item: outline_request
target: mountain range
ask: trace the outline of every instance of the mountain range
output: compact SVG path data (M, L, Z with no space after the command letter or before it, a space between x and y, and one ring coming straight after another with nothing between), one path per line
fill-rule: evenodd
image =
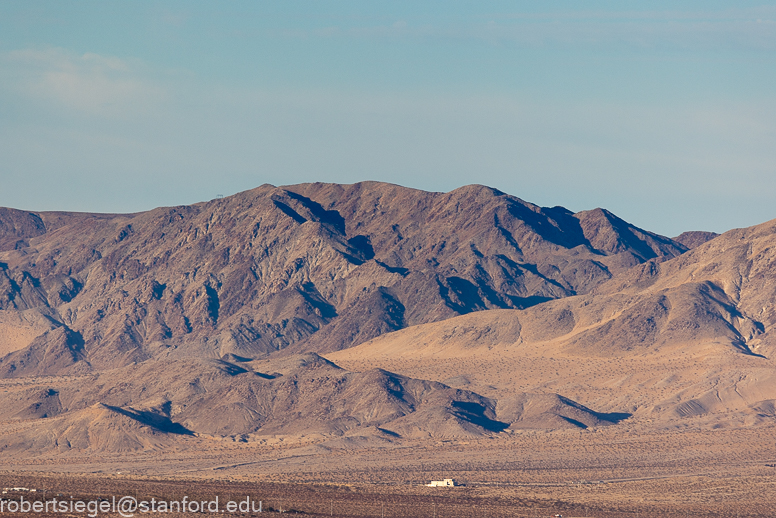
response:
M486 186L470 185L444 194L376 182L347 185L315 183L281 187L266 185L222 199L134 214L95 214L0 209L0 374L9 389L1 395L0 449L9 452L105 451L164 447L191 436L250 437L271 434L349 434L361 429L389 441L410 437L461 437L514 432L523 429L592 428L643 419L664 426L700 416L709 427L727 420L753 426L773 419L776 394L771 388L775 283L772 271L775 222L725 233L687 232L673 239L638 228L602 208L574 213L562 207L543 208Z

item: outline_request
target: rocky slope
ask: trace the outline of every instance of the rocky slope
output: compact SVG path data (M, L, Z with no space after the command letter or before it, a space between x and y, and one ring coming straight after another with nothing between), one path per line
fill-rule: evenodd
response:
M686 247L686 248L691 249L696 247L720 235L714 232L698 231L687 231L672 239Z

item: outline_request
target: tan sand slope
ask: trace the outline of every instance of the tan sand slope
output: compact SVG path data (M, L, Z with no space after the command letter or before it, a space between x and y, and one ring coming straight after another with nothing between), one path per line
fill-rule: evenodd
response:
M169 448L185 439L174 434L163 431L133 412L97 403L89 407L48 419L6 423L1 429L0 452L9 455L27 453L30 457L48 453L57 453L65 455L69 452L90 453L110 452L115 453L138 451L157 451Z
M38 337L49 331L53 330L57 325L56 321L39 309L34 309L23 311L0 311L0 357L27 347Z

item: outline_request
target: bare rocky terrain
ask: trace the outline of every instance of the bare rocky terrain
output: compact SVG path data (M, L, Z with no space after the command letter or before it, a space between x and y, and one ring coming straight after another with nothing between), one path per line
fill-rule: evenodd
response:
M226 198L190 206L163 208L136 215L97 215L25 212L6 209L0 214L0 308L10 314L2 320L8 331L0 349L17 354L2 361L6 375L69 373L118 367L153 358L174 356L221 357L229 353L250 358L278 350L327 352L346 348L391 331L486 309L528 307L550 300L587 292L623 270L651 259L662 260L678 256L688 248L674 241L633 227L603 209L573 214L562 208L545 209L483 186L467 186L448 193L431 193L378 183L348 185L314 184L280 188L265 186ZM38 354L50 346L59 351L55 362L25 361L23 357Z
M135 476L331 484L386 486L394 497L437 477L454 476L467 484L468 495L495 516L530 516L539 509L574 510L581 516L649 515L770 516L776 460L775 277L776 221L723 234L690 231L671 239L635 227L603 209L573 213L561 207L542 208L485 186L467 186L448 193L433 193L373 182L349 185L315 184L260 188L209 202L127 215L30 212L0 208L0 468L10 477L29 472ZM358 505L344 515L376 515Z

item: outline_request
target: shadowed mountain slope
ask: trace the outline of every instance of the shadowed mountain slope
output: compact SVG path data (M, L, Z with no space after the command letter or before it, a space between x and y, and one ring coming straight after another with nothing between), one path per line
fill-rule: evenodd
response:
M682 293L688 296L680 305L688 320L682 328L698 338L714 326L716 336L725 336L741 349L772 357L776 351L776 343L773 336L776 323L776 268L776 219L750 228L732 230L701 245L665 264L647 263L634 268L594 290L593 294L631 296L635 294L652 298L667 293Z
M28 239L42 235L46 232L45 226L39 215L33 213L7 208L0 207L0 251L22 248L28 246Z
M159 357L221 357L228 354L251 358L274 352L332 351L350 347L391 331L486 309L531 307L541 302L588 292L621 271L645 261L661 261L685 253L684 245L636 228L602 209L575 214L559 207L545 209L484 186L471 185L446 193L431 193L373 181L350 185L306 184L279 188L268 185L210 202L127 215L35 213L4 209L0 217L0 312L26 316L0 319L8 333L0 334L0 349L11 354L0 360L0 374L8 376L73 373L80 369L107 369Z
M750 228L730 231L676 258L662 262L651 260L622 272L616 277L593 288L589 293L546 302L520 311L500 311L462 317L430 325L414 327L376 339L352 351L388 352L389 343L403 337L395 349L400 355L411 351L409 343L423 342L425 347L414 349L417 353L442 351L432 338L438 333L447 338L456 337L456 343L465 350L500 343L528 343L551 342L562 345L568 353L584 355L620 355L629 351L636 353L695 342L714 342L741 353L774 356L772 333L776 324L776 269L776 220Z

